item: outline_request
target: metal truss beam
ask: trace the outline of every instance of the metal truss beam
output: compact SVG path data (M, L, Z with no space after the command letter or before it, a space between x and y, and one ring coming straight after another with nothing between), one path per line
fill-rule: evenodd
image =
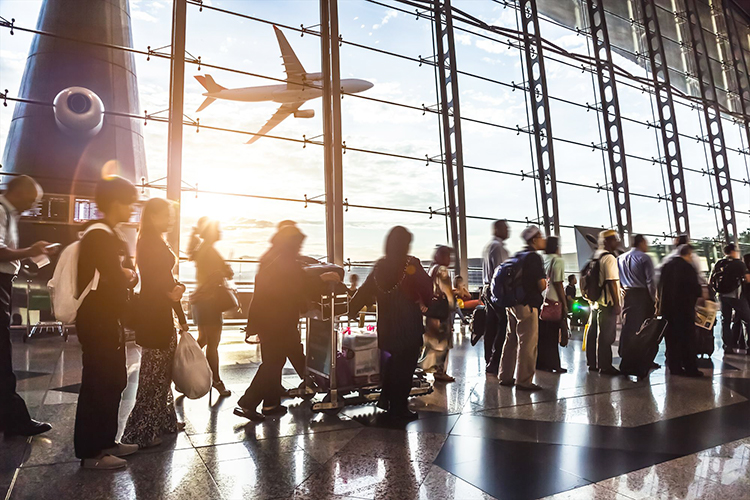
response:
M632 232L632 225L629 188L621 118L613 60L607 27L603 0L583 0L587 7L590 31L594 47L594 53L597 70L596 74L597 78L603 118L607 152L610 166L611 179L618 231L623 239L626 233L630 236Z
M655 0L639 0L654 87L660 123L661 138L670 185L670 193L676 234L690 234L686 190L677 123L668 66L655 4Z
M735 74L740 111L744 116L743 121L748 143L750 146L750 75L748 71L747 61L741 44L738 26L735 13L726 0L721 1L724 16L731 57L731 61Z
M464 177L458 78L451 6L450 0L433 0L433 9L441 103L440 110L442 121L445 163L448 188L448 200L452 242L456 256L456 271L464 277L468 276L468 265Z
M708 141L712 161L714 178L716 183L719 201L719 205L726 242L732 242L737 240L737 229L730 176L719 104L711 67L709 61L706 43L697 8L696 0L684 0L691 51L695 60L695 65L703 106L704 117L706 122Z
M543 211L544 225L547 234L560 234L560 227L552 130L549 99L537 9L536 0L519 0L522 30L524 37L523 45L525 57L533 123L538 175Z

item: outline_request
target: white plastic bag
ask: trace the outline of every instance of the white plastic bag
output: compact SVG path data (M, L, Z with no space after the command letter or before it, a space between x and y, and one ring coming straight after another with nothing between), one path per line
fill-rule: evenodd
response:
M212 386L212 371L202 350L190 333L183 331L176 349L173 362L172 378L176 389L190 399L198 399L208 394Z

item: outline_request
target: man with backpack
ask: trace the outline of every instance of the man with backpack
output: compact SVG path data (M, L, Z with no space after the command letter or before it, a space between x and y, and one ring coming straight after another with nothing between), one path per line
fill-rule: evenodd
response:
M722 324L722 335L725 353L732 353L738 346L738 339L742 322L750 323L750 304L740 296L744 281L750 283L750 272L741 259L738 248L733 242L723 248L726 257L716 262L710 277L709 281L715 292L719 294L721 304ZM734 314L734 326L732 326L732 318Z
M36 421L31 418L24 401L16 391L16 380L12 365L12 346L10 338L11 310L11 301L13 282L21 266L21 259L52 253L52 248L47 241L39 241L27 248L19 248L18 221L21 213L33 207L42 196L42 189L30 176L17 176L8 183L5 194L0 196L0 431L4 431L6 435L34 436L51 430L50 424Z
M546 239L539 228L533 225L528 227L521 233L521 237L527 244L526 248L504 263L496 270L492 285L492 296L494 307L507 306L508 327L500 361L499 379L502 386L515 386L522 390L536 390L541 388L532 382L535 374L538 348L538 332L539 310L544 300L542 294L546 288L547 280L542 258L537 252L546 248Z
M486 307L486 318L484 334L484 348L486 367L486 373L497 376L505 337L508 318L504 307L493 308L491 303L490 296L490 287L495 269L510 257L504 243L509 236L509 228L506 220L498 220L493 223L493 238L483 250L483 281L484 285L482 297Z
M116 229L119 225L128 221L132 214L132 206L137 200L137 191L133 184L121 177L112 176L100 180L96 185L95 199L98 210L105 215L101 220L95 221L88 227L80 241L77 268L77 293L83 298L76 314L76 330L82 350L82 375L76 414L74 437L75 453L84 468L103 470L123 468L127 463L122 457L138 452L138 445L117 443L118 417L121 395L127 384L127 375L124 336L121 320L126 312L129 290L136 286L137 280L128 246Z
M581 289L584 296L592 305L592 309L586 339L586 348L587 362L589 371L598 371L602 374L611 375L616 375L620 373L612 364L612 346L616 337L617 319L621 312L619 278L619 270L614 253L619 245L619 236L615 230L604 230L599 233L599 247L592 259L581 272Z

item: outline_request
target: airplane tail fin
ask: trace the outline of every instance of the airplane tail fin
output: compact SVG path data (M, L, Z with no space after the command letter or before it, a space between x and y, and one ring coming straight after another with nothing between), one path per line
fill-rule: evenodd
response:
M196 111L197 112L199 112L203 110L216 100L215 98L211 97L207 97L204 101Z
M204 77L200 75L194 77L209 93L219 92L226 89L216 83L211 75L206 74Z

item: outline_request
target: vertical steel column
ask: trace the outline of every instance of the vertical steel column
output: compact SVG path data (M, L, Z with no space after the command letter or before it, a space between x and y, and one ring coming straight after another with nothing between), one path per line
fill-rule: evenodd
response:
M726 242L737 241L737 230L729 170L719 104L708 55L706 43L695 0L685 0L685 5L690 43L693 55L695 59L697 76L701 95L713 167L713 172L716 184Z
M524 48L529 91L531 102L538 175L543 211L544 225L547 235L553 234L560 235L560 229L552 130L548 92L537 9L536 0L519 0L522 28L524 36Z
M743 115L744 126L748 142L750 145L750 75L748 71L747 61L741 44L739 32L734 11L728 4L728 0L722 0L722 6L732 60L732 65L734 69L737 85L737 90L740 107L740 111Z
M341 92L339 48L339 33L337 0L329 0L329 17L331 70L332 138L333 173L334 233L333 237L334 245L334 256L333 263L340 265L344 264L343 251L343 235L344 231L343 224L344 211L343 204L342 131L341 116Z
M179 255L180 235L180 206L182 186L182 154L183 132L185 60L186 19L187 5L186 0L174 0L173 5L170 76L169 118L168 131L167 185L166 192L168 199L176 203L175 218L172 228L168 235L168 241L177 255ZM176 266L180 266L178 260Z
M660 131L670 185L670 191L676 234L690 234L687 200L677 123L668 66L655 4L655 0L639 0L650 64L652 78L654 86L660 123Z
M632 232L629 189L621 117L612 55L605 15L603 0L583 0L586 3L597 71L597 78L606 140L606 144L610 167L611 179L618 231L623 239L626 233L630 236Z
M334 170L332 158L332 131L331 82L329 3L327 0L320 0L321 56L321 67L323 87L322 102L324 149L324 165L326 236L327 262L334 263L334 232Z
M451 220L451 233L454 250L456 254L456 272L463 276L468 276L468 265L464 179L459 95L451 5L449 0L433 0L434 23L436 36L437 58L441 98L441 112L443 128L444 155L448 185L448 207Z

